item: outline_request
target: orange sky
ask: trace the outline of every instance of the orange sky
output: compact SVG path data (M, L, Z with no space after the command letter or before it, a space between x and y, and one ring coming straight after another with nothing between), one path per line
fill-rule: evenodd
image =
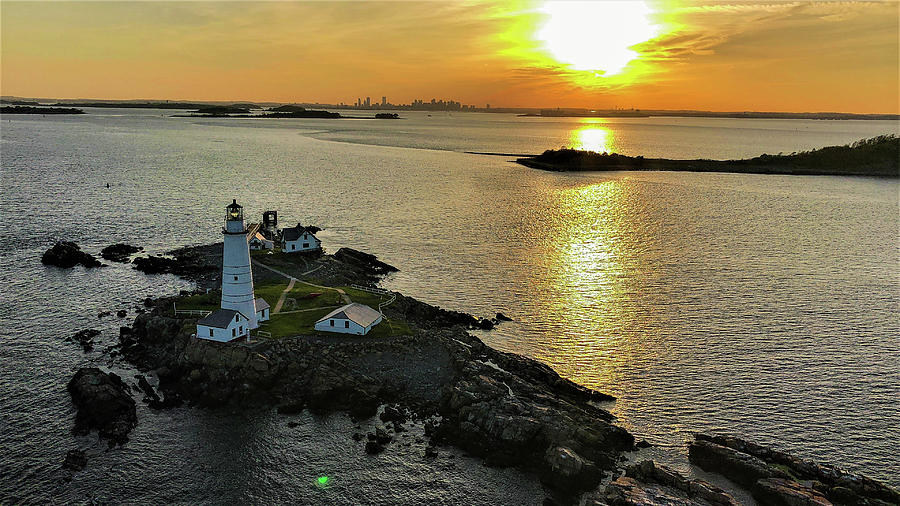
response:
M629 0L617 2L348 2L127 2L0 2L0 94L14 96L80 98L354 102L358 96L406 103L415 98L451 98L480 106L635 108L782 111L900 112L898 69L898 2L786 3Z

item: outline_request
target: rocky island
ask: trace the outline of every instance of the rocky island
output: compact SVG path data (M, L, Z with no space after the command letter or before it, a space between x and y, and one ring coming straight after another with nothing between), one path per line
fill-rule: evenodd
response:
M515 162L528 167L551 171L610 171L633 170L713 172L768 174L900 177L900 138L892 134L861 140L845 146L832 146L800 153L771 155L765 154L751 159L733 160L710 160L706 159L682 160L646 158L642 156L629 156L613 153L601 153L571 149L549 150L537 156L518 158Z
M722 505L739 504L730 494L708 483L686 478L672 470L648 461L621 469L625 453L636 449L635 438L619 425L601 403L615 399L562 378L551 368L532 359L492 349L466 330L489 327L507 319L501 314L489 319L441 309L398 293L384 311L387 331L366 336L328 335L312 331L305 321L287 318L304 312L295 308L280 325L270 321L273 335L281 324L282 334L236 343L224 343L194 338L196 315L175 312L172 308L213 303L219 294L200 292L144 302L146 310L120 331L118 344L107 352L122 357L141 371L136 388L126 384L117 376L92 367L79 370L68 386L77 409L76 432L94 429L112 444L123 444L135 423L133 390L154 410L188 403L199 408L276 409L281 413L343 411L358 419L376 418L382 424L373 433L352 435L361 452L376 454L388 449L393 438L412 424L421 424L430 441L424 458L434 457L440 445L454 445L494 466L516 466L536 474L552 493L547 504L584 503L598 505ZM691 460L702 468L721 473L747 489L764 504L834 504L885 505L900 502L900 493L873 480L816 464L734 438L699 435L690 448ZM253 255L253 277L258 280L258 294L295 292L269 283L283 282L283 277L355 298L366 295L346 284L370 285L395 268L367 253L345 248L332 255ZM160 268L144 272L171 272L194 281L201 289L216 287L221 270L221 244L178 249L163 257L135 258L135 269L154 261ZM75 449L66 456L66 468L84 468L84 454ZM298 306L312 303L298 292L294 302ZM155 387L143 375L159 380Z

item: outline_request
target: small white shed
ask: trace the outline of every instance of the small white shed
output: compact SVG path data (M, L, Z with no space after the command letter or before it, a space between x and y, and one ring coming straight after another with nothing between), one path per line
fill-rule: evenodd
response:
M382 314L370 307L359 303L351 303L335 310L318 320L314 326L315 330L360 335L365 335L376 325L382 321Z
M262 298L258 298L255 300L255 304L257 319L259 321L268 321L270 317L270 305Z
M211 340L221 342L228 342L236 339L245 337L249 334L250 328L250 322L243 314L236 310L224 309L220 309L197 321L197 338Z
M282 251L288 253L315 251L321 249L321 242L308 227L304 227L298 223L296 227L282 229Z
M248 241L249 247L252 250L270 250L274 249L274 242L270 240L265 238L260 232L256 232Z

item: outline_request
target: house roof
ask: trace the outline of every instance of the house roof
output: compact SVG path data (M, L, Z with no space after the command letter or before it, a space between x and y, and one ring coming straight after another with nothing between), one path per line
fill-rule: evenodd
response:
M358 303L352 303L341 307L333 311L317 321L316 323L331 319L346 319L354 322L363 327L367 327L381 317L380 313L369 306Z
M239 311L226 309L220 309L203 318L198 320L197 324L217 328L227 328L230 323L234 320L236 314L241 314Z
M299 239L304 233L308 233L314 236L312 231L298 223L297 227L285 228L282 230L283 236L282 236L285 241L293 241Z
M258 240L264 242L271 242L262 235L262 233L257 231L251 238L250 240Z
M262 298L257 298L255 301L255 308L257 312L266 309L270 308L270 305Z

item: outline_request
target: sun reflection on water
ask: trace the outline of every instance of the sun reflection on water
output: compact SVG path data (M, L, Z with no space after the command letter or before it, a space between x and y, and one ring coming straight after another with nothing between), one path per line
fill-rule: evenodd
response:
M581 126L571 132L568 147L575 149L594 151L600 153L610 153L615 151L614 135L611 129L607 128L602 122L594 120L585 120Z

